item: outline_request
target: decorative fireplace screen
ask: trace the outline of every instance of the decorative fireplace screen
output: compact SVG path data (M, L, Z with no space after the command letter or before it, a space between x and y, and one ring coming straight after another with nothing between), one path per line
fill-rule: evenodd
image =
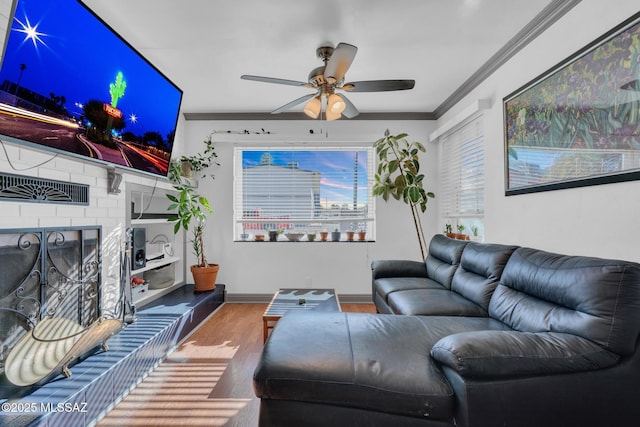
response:
M68 319L84 328L88 327L100 317L101 251L101 226L82 227L0 230L0 374L4 376L6 360L11 350L21 337L33 329L39 322L49 318L61 318Z

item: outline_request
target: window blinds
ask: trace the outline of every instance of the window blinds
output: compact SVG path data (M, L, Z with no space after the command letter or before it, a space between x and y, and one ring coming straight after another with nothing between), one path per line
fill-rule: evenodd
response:
M440 194L438 194L441 217L447 220L463 217L482 217L484 213L484 144L482 120L482 116L480 115L461 125L452 131L440 137L439 140L442 145L441 152Z

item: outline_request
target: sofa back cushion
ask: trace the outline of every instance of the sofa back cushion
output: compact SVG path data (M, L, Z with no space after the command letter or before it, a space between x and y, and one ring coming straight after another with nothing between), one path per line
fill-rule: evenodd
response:
M451 282L454 274L460 262L463 250L469 242L467 241L452 239L440 234L433 236L430 242L428 255L425 261L427 272L427 277L439 283L447 289L451 289Z
M459 267L453 275L451 289L477 304L485 310L488 310L489 302L496 287L509 258L517 247L508 245L470 242L465 247L462 254Z
M640 264L630 262L587 257L561 255L528 248L519 248L510 257L504 270L499 284L494 292L489 305L489 315L516 330L530 332L560 332L584 337L619 355L628 355L634 351L640 329Z

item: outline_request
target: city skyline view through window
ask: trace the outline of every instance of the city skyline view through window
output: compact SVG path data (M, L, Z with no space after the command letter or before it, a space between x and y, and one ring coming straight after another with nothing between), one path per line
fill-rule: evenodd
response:
M365 147L357 147L350 149L326 149L318 148L299 150L272 148L267 149L237 149L236 154L236 168L241 168L242 174L236 173L236 224L241 224L237 231L243 233L249 231L279 229L300 231L338 228L342 231L370 228L368 222L372 219L371 208L372 149Z

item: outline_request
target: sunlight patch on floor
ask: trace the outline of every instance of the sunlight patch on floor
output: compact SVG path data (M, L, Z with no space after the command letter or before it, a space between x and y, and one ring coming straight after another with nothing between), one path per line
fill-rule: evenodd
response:
M165 426L183 425L188 426L223 426L251 402L252 398L209 398L211 392L227 369L230 361L238 350L238 346L231 345L230 340L218 345L200 346L193 342L186 342L162 363L121 402L110 412L108 417L102 420L99 426L140 426L144 425ZM136 413L135 418L128 418L134 409Z
M231 341L225 341L224 343L217 345L205 345L207 346L198 345L196 341L186 341L177 349L170 354L170 359L183 357L190 358L195 358L201 355L208 358L229 359L233 358L239 347L231 345Z
M173 401L167 402L165 397L163 402L145 404L144 410L148 411L148 415L138 414L133 420L127 416L127 408L121 404L109 414L108 423L100 423L101 426L161 426L223 426L249 403L251 399L209 399L205 402L191 400L180 403Z

